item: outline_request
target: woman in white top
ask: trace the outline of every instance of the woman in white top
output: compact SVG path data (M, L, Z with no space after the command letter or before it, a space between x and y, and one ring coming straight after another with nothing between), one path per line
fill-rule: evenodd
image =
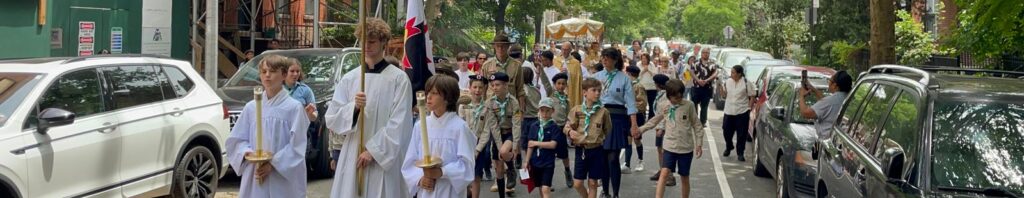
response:
M657 65L657 69L655 69L659 72L656 74L662 74L670 77L670 79L678 79L678 76L676 74L676 70L675 66L669 64L669 58L667 57L661 56L663 57L655 57L655 64Z
M641 71L638 79L641 86L645 89L647 96L647 104L654 104L654 100L657 95L657 89L656 85L653 80L653 76L660 73L658 67L654 65L651 59L651 55L645 53L640 55L640 60L637 64ZM653 108L649 108L647 114L648 117L652 117L655 112Z
M738 159L740 161L745 161L744 152L747 139L750 137L748 133L750 115L750 111L754 105L753 99L757 92L752 84L743 75L743 66L737 65L732 67L731 78L725 81L725 89L719 88L721 94L725 95L726 101L724 111L725 115L723 119L723 131L726 142L726 150L723 155L728 157L733 148L736 148ZM733 135L737 137L734 143L732 139Z

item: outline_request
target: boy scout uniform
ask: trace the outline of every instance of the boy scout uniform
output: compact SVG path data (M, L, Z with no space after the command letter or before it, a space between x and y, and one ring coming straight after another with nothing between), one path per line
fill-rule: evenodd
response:
M590 124L586 126L581 126L585 124L586 115L583 111L583 105L578 105L570 111L564 131L568 137L570 129L575 131L583 136L582 140L576 140L569 138L573 145L581 146L586 149L592 149L602 147L606 135L612 131L611 118L609 112L604 107L600 107L591 115Z
M651 121L640 127L641 131L649 130L655 127L660 122L665 122L665 129L663 149L670 152L680 154L693 152L696 147L701 147L705 135L702 124L700 122L693 103L687 100L683 100L680 104L668 106L664 109L660 109L658 113Z

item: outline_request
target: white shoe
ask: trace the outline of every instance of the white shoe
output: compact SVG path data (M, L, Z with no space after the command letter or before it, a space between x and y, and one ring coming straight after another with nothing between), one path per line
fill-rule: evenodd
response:
M625 159L624 155L625 157L624 153L625 155L625 150L621 150L620 152L619 159L623 160ZM623 165L624 167L624 164Z
M640 160L635 169L636 172L639 172L644 171L643 160Z
M632 171L631 170L629 167L625 166L625 164L623 164L620 166L620 170L622 174L631 174Z

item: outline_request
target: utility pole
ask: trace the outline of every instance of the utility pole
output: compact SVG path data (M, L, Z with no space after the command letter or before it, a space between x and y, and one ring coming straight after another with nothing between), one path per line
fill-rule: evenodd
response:
M938 16L937 0L926 0L926 11L925 15L923 19L923 24L925 28L925 31L930 33L933 38L938 38L937 25L937 14Z
M205 79L210 87L219 87L217 80L218 78L218 55L219 51L218 47L219 29L218 31L219 19L219 1L215 0L206 0L206 9L205 24L206 28L204 44L204 71Z
M870 0L869 6L871 34L870 35L870 54L869 65L890 64L896 63L896 59L894 49L896 40L895 35L895 5L893 0Z
M313 0L314 7L313 16L313 48L320 48L320 41L321 37L320 26L320 0Z

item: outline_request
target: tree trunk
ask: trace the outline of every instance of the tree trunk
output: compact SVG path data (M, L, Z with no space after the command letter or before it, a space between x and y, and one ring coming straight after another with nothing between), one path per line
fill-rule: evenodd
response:
M507 12L506 10L509 4L509 0L499 0L498 5L495 10L494 13L495 22L494 26L495 30L496 33L501 32L504 30L506 22L506 16L505 16Z
M870 25L871 29L870 46L870 65L888 64L892 64L896 63L894 48L896 40L895 33L895 5L893 0L870 0L870 16L871 20Z
M543 36L545 31L542 26L543 26L543 19L544 15L543 12L533 18L535 19L533 20L535 33L534 36L534 43L541 43L541 39Z

